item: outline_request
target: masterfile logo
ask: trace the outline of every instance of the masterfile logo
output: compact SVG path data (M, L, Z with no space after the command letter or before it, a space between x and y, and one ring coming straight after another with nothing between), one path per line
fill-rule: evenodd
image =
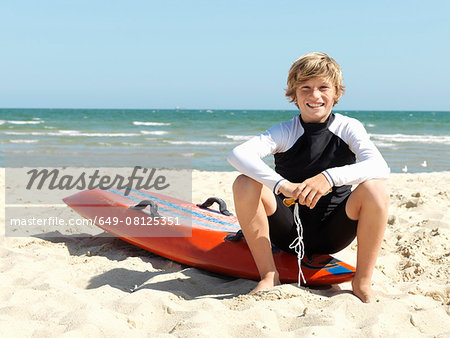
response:
M125 189L126 196L130 193L131 189L149 189L162 190L166 189L170 186L165 175L157 175L157 169L153 168L149 169L135 166L130 176L125 177L117 174L113 177L109 175L100 175L98 169L93 172L90 176L88 172L83 172L77 176L64 174L61 177L59 169L50 170L45 168L41 169L32 169L27 172L30 177L25 189L29 190L33 189L41 190L45 184L49 190L53 190L57 189L62 190L83 190L87 189L91 190L96 188L105 189L115 188L120 189ZM142 175L137 174L142 170Z

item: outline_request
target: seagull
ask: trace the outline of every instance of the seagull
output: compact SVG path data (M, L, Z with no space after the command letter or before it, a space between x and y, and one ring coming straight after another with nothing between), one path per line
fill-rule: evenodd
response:
M424 160L422 164L421 162L421 166L423 167L427 167L427 162L425 161Z
M402 167L402 172L406 173L408 169L407 170L407 165L405 165L403 169Z

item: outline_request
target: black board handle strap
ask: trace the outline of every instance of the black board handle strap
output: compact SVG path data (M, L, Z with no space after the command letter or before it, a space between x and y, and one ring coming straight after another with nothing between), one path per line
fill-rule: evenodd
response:
M142 200L142 201L135 205L130 207L129 209L136 210L142 210L149 206L151 216L155 218L159 218L161 217L159 213L158 212L158 206L156 202L149 200Z
M232 242L238 242L244 239L245 239L243 234L242 230L238 230L236 233L232 233L225 236L225 240ZM272 249L272 253L274 254L279 253L281 249L280 249L277 247L272 243L271 242Z
M221 199L216 197L209 197L205 202L201 204L197 204L198 207L204 209L205 209L211 206L215 203L217 203L219 206L219 212L226 216L232 216L232 212L231 214L227 209L227 206L224 200Z

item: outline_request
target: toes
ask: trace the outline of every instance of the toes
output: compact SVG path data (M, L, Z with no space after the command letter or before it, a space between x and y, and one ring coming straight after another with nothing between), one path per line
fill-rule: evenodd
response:
M358 297L363 303L370 303L373 293L372 289L370 287L365 289L354 287L353 290L354 295Z
M364 303L370 303L371 299L371 295L366 293L362 293L360 294L354 294Z

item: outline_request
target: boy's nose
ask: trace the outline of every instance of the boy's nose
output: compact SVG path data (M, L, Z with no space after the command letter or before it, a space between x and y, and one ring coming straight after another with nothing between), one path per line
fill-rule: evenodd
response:
M319 98L321 93L320 94L320 90L318 89L314 89L312 92L312 96L316 98Z

